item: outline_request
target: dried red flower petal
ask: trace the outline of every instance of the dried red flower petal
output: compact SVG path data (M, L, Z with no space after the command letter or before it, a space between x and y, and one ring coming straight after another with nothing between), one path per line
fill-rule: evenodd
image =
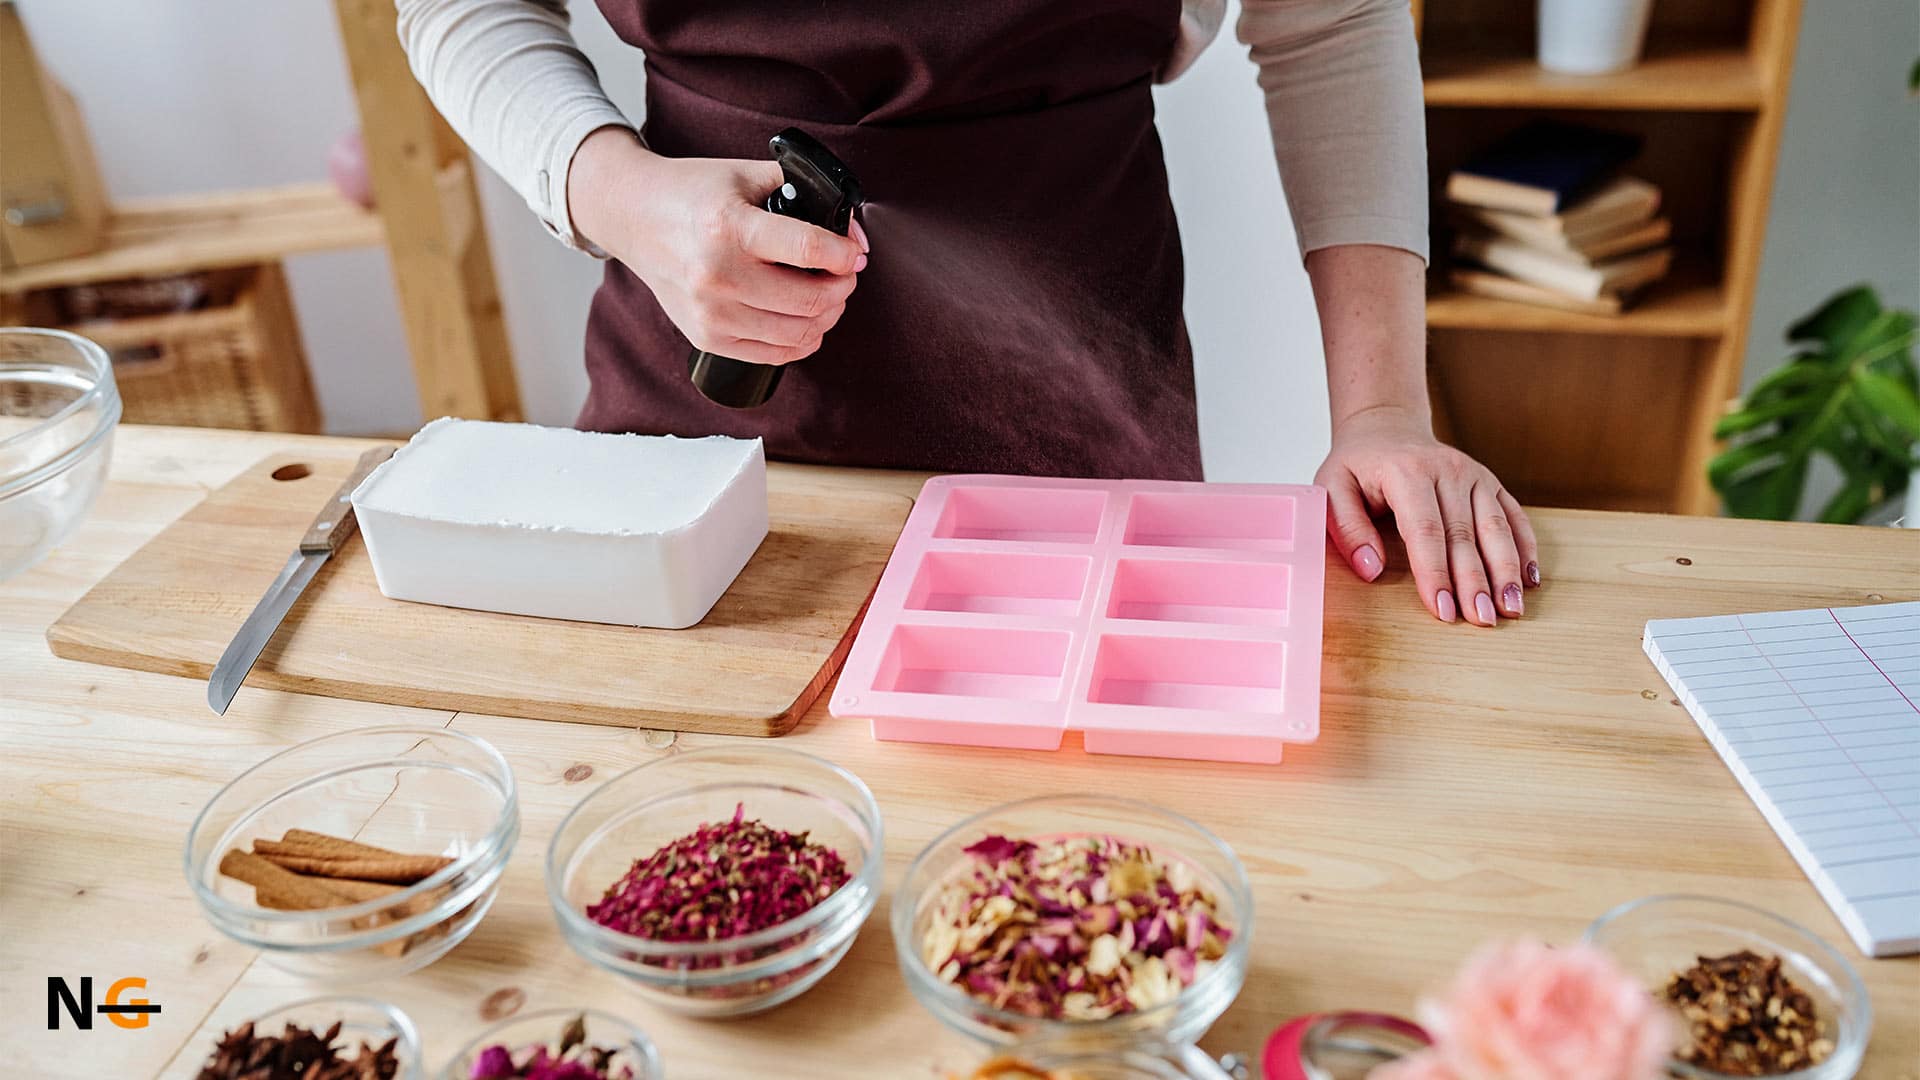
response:
M591 920L610 929L651 940L681 942L721 940L751 934L783 923L818 905L851 878L843 859L831 848L811 841L807 832L789 833L744 817L744 804L738 804L730 822L704 825L638 861L585 912Z
M1148 848L1111 837L1073 837L1022 841L992 835L966 848L970 863L937 893L922 937L922 956L930 968L977 999L1001 1009L1052 1019L1099 1019L1158 1006L1198 980L1224 954L1231 932L1219 923L1214 900L1187 864L1164 859Z

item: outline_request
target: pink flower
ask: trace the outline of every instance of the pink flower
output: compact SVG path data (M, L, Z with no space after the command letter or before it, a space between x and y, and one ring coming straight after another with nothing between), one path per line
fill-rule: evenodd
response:
M1435 1041L1433 1052L1447 1071L1411 1074L1415 1078L1453 1077L1462 1080L1652 1080L1662 1074L1664 1062L1676 1041L1673 1023L1646 987L1625 973L1605 953L1586 945L1555 949L1533 940L1486 945L1471 957L1441 1000L1422 1000L1418 1016Z
M1366 1080L1457 1080L1434 1050L1428 1049L1398 1059L1370 1070Z

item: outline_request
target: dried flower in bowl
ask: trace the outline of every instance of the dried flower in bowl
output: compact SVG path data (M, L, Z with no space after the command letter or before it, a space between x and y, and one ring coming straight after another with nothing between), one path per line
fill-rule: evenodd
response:
M1050 1020L1098 1020L1161 1006L1198 980L1224 953L1233 931L1219 922L1217 902L1187 864L1113 836L1081 836L1017 840L995 835L966 848L970 863L943 885L932 902L920 945L927 968L976 999L1004 1010Z
M1678 1009L1687 1029L1687 1042L1677 1057L1701 1068L1736 1076L1761 1077L1818 1066L1832 1054L1836 1046L1810 995L1783 972L1781 958L1745 950L1718 957L1700 957L1692 968L1672 975L1661 996Z
M575 1016L564 1025L555 1044L538 1043L517 1051L504 1044L489 1045L479 1051L468 1073L468 1080L635 1080L637 1074L631 1062L623 1061L624 1051L618 1048L594 1046L587 1042L585 1016Z
M653 940L677 942L722 940L754 933L784 923L817 905L850 879L843 858L832 849L809 840L807 833L788 833L744 817L744 804L738 804L730 822L703 825L633 864L627 874L608 888L601 902L586 907L589 919L609 929Z
M396 1052L397 1036L376 1047L363 1042L356 1054L347 1055L336 1044L342 1025L338 1020L322 1033L288 1021L280 1036L260 1035L251 1021L225 1035L197 1076L197 1080L394 1080L401 1064Z

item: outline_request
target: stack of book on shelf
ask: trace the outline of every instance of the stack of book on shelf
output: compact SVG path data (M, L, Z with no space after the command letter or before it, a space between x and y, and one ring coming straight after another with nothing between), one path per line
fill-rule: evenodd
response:
M1544 121L1526 126L1451 173L1445 191L1449 217L1456 230L1452 251L1458 261L1448 274L1453 287L1464 292L1597 314L1619 314L1638 292L1667 274L1671 264L1670 221L1659 213L1662 192L1655 185L1619 172L1639 150L1639 139L1614 132Z

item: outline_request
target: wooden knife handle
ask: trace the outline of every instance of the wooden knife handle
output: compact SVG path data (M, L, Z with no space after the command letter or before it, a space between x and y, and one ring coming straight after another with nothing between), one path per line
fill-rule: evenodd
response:
M373 470L393 455L397 448L390 444L366 451L358 460L353 470L317 516L299 543L300 552L310 554L331 553L353 533L356 523L350 500L351 494Z

